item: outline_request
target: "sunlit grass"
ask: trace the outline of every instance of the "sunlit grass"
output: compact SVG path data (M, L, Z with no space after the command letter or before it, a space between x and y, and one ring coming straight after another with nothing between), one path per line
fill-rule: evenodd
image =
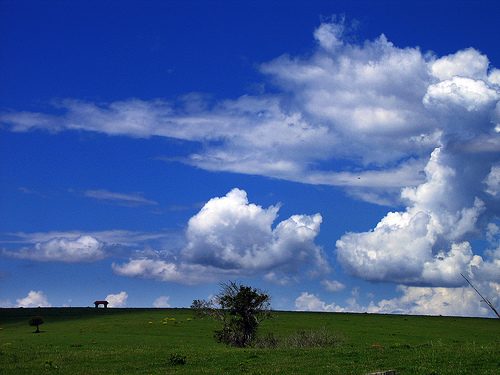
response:
M326 330L342 337L342 344L315 348L286 347L268 348L235 348L217 344L213 338L215 323L208 319L192 319L193 315L189 309L111 309L46 308L40 309L0 309L0 367L5 374L42 374L46 373L73 374L318 374L362 374L394 368L398 374L500 374L500 321L493 319L319 313L277 312L275 318L262 324L260 334L287 338L302 332L320 332ZM40 327L41 333L35 334L28 324L30 316L43 315L45 323Z

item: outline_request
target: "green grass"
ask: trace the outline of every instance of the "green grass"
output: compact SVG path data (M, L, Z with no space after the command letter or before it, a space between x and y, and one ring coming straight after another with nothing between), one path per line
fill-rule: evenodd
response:
M215 342L212 334L217 325L209 319L195 320L189 309L161 309L27 308L21 309L0 309L0 373L5 374L190 374L358 374L393 369L399 374L500 374L500 320L492 319L330 313L275 312L276 318L262 324L260 331L263 335L271 333L277 338L303 331L326 328L343 336L346 343L337 347L302 349L292 348L264 349L227 347ZM33 333L36 328L28 325L30 317L42 315L45 322L40 327L41 334Z

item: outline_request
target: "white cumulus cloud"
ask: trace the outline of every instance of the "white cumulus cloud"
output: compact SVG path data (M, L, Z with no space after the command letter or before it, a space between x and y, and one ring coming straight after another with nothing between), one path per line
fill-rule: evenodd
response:
M328 272L329 268L327 260L322 248L316 245L314 241L319 232L322 220L321 215L294 215L271 228L277 217L279 206L272 206L266 209L249 202L245 190L233 189L226 196L210 199L199 212L189 220L186 232L187 244L175 258L166 259L149 257L133 259L123 264L113 264L113 268L116 273L126 276L138 276L187 284L195 284L215 280L220 276L250 275L265 272L277 279L277 272L286 279L286 275L296 275L305 269L311 275Z
M471 47L467 49L442 57L434 61L431 65L431 69L432 75L442 81L450 79L453 77L469 77L475 79L487 80L488 76L489 61L487 57Z
M17 307L51 307L51 305L46 296L42 291L35 291L31 290L28 294L28 296L24 298L18 299L16 300L17 304Z
M400 313L416 315L435 315L460 316L486 316L492 312L486 304L481 303L481 298L470 288L465 287L455 288L432 288L400 286L398 289L403 293L403 296L388 300L383 300L377 303L371 303L365 310L372 313Z
M159 296L153 303L153 307L158 308L167 308L172 306L169 304L170 296Z
M490 194L494 197L496 198L500 198L500 166L496 165L491 168L491 171L486 178L484 182L486 183L487 187L486 192Z
M376 302L372 300L365 306L360 305L357 301L358 296L354 292L354 297L346 300L343 304L329 303L322 301L319 296L305 292L295 299L295 306L298 311L349 312L362 312L386 314L431 315L466 316L491 317L495 316L491 309L486 305L472 288L468 287L449 288L433 287L415 287L399 285L396 290L403 295L390 299L386 299ZM500 285L496 283L481 284L482 291L489 296L494 306L500 299Z
M314 32L314 36L321 46L329 50L333 49L334 47L343 45L343 35L345 31L345 18L343 18L338 22L325 22L320 25Z
M466 190L461 177L457 175L457 171L446 164L447 156L442 159L441 150L437 149L433 154L426 169L427 182L417 187L403 190L402 196L411 203L404 212L391 212L371 231L360 233L347 233L336 243L338 259L353 275L370 281L386 281L414 285L424 284L436 286L458 286L464 283L459 274L470 272L474 255L472 248L466 239L479 233L478 222L488 211L482 200L474 196L474 190Z
M106 298L105 300L108 301L109 305L107 306L112 307L124 307L126 304L128 298L128 294L124 291L123 291L118 294L109 294Z
M496 70L490 68L488 59L472 48L438 59L430 59L431 72L434 79L429 81L422 102L439 134L437 146L432 152L424 170L426 180L416 186L408 186L401 190L400 198L406 205L406 210L387 214L373 230L362 233L347 233L336 243L338 260L355 276L372 281L388 281L410 285L426 285L440 287L464 285L460 272L483 281L497 281L498 277L494 276L500 269L496 258L486 259L472 248L471 241L486 231L487 225L498 218L500 207L496 198L497 191L498 167L500 157L496 127L496 111L500 98L500 89L495 80Z
M346 311L345 308L339 306L334 303L328 304L324 303L317 295L306 293L308 292L303 292L295 301L295 306L298 311L311 311L334 312L342 312Z
M453 76L452 78L429 86L427 92L423 98L423 102L426 107L437 110L441 108L448 110L464 109L470 112L475 111L493 110L500 97L500 93L482 80L477 80L467 77Z
M234 189L224 197L211 199L200 212L189 220L187 232L188 244L182 253L185 259L193 263L208 265L224 269L242 268L247 269L281 269L291 272L296 272L302 265L309 263L322 267L327 267L321 249L314 244L314 239L318 234L322 220L321 215L295 215L279 223L276 228L272 230L272 225L277 217L278 207L271 207L266 209L248 202L246 191Z

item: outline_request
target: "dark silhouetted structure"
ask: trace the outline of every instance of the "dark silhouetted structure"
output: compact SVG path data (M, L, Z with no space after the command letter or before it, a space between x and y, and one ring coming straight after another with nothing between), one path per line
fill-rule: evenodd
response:
M97 307L101 304L104 305L104 308L107 308L108 304L108 301L95 301L94 304L95 304L95 308L99 308Z

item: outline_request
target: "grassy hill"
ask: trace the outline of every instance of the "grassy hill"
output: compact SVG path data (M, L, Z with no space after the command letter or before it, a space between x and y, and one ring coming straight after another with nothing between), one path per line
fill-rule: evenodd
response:
M168 374L361 374L393 369L399 374L500 374L500 319L361 314L294 312L275 312L276 318L265 322L259 332L264 336L271 333L278 338L306 330L327 329L341 338L342 345L336 347L312 348L237 349L216 343L212 336L217 324L208 319L194 319L190 309L43 308L0 309L0 373L7 374ZM33 333L36 329L28 324L30 317L40 315L45 319L38 334ZM185 359L185 364L175 364L177 359Z

